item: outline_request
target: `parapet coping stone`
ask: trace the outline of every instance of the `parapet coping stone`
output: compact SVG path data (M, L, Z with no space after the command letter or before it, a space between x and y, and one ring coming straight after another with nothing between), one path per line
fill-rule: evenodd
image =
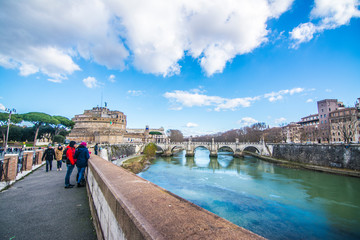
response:
M91 156L89 163L89 167L100 187L100 188L116 218L120 222L124 220L123 214L126 213L141 234L143 239L264 239L264 238L250 231L236 225L192 203L148 181L97 156ZM127 232L125 228L125 236Z

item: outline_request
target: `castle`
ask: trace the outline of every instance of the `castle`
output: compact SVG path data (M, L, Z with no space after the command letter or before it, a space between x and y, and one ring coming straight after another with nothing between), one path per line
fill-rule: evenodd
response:
M74 141L85 141L91 143L105 143L112 144L138 142L155 142L160 143L166 141L167 136L166 135L163 128L155 129L151 129L147 126L143 129L126 129L127 121L126 116L123 112L117 111L112 111L105 107L95 107L91 110L85 110L83 114L76 115L72 120L75 124L71 132L67 138Z

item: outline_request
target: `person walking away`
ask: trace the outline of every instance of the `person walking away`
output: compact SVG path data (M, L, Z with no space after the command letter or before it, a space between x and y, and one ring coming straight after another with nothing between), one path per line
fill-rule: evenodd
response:
M62 164L63 150L63 146L62 148L61 144L59 144L55 151L55 158L57 162L57 171L61 171L62 170L61 166L62 168Z
M47 149L44 152L44 154L42 158L43 162L45 158L46 162L46 172L48 172L49 168L51 172L52 168L52 161L53 161L55 157L55 153L54 149L53 149L51 144L49 144Z
M88 165L88 160L90 157L89 151L88 151L86 142L81 142L81 143L77 149L76 148L75 156L76 160L77 158L76 165L78 169L78 172L77 187L80 187L85 186L80 183L83 181L84 181L84 176L85 170Z
M99 149L98 144L97 142L94 148L95 154L96 155L98 155L98 151Z
M76 145L76 143L75 141L71 141L64 151L66 151L66 160L67 170L65 178L65 188L71 188L75 186L71 184L70 183L70 177L74 168L76 162L76 158L74 158L75 153L76 149L75 150Z

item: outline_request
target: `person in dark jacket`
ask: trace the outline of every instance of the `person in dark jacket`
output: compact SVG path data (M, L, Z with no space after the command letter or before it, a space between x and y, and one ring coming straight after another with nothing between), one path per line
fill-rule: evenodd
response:
M47 149L44 152L42 159L44 161L45 158L46 162L46 171L47 173L50 167L50 172L52 169L52 161L53 161L55 157L55 153L54 149L53 149L51 144L49 144Z
M71 141L64 151L66 151L66 160L67 170L65 178L65 188L71 188L75 185L70 184L70 177L75 165L77 159L74 157L76 149L75 150L76 144L76 142L75 141Z
M85 170L88 165L88 160L90 157L89 151L88 151L86 142L81 142L81 143L77 149L76 148L75 156L76 160L77 158L76 165L78 169L78 172L77 187L82 187L81 182L84 178L84 176Z

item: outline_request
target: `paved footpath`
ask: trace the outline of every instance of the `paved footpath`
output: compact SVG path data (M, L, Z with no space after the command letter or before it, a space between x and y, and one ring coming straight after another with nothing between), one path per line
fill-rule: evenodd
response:
M18 240L22 239L27 240L64 239L68 240L77 239L96 239L96 234L92 222L87 193L85 187L68 189L64 189L64 180L66 172L66 167L61 171L56 171L56 161L53 161L53 171L45 172L45 165L16 183L6 191L0 192L0 240ZM75 168L71 177L71 183L75 185L75 180L77 169Z

